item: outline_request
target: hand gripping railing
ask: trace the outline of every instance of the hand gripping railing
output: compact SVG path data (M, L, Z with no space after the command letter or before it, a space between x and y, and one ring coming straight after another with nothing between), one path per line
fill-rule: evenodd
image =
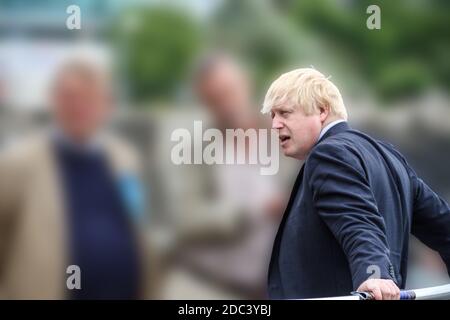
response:
M438 286L425 288L410 290L402 290L400 293L400 300L450 300L450 284ZM372 294L365 292L355 292L357 291L351 293L351 295L347 296L330 297L326 298L306 299L309 300L373 300Z

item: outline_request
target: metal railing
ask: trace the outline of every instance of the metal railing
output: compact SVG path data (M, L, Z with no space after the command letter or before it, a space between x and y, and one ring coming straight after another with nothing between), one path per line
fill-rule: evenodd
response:
M400 293L400 300L450 300L450 284L445 285L411 290L402 290ZM373 298L371 294L366 292L352 292L351 295L346 296L330 297L324 298L306 299L309 300L372 300Z

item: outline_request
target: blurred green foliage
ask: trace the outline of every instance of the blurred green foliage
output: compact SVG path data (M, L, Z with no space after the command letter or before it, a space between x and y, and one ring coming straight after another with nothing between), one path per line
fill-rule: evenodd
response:
M281 0L227 0L218 2L218 6L204 19L199 19L186 10L165 5L137 7L123 11L114 28L115 39L121 53L122 65L131 96L136 102L173 97L174 91L181 84L187 69L198 55L200 48L224 49L242 59L253 73L259 95L279 73L298 65L326 65L327 72L333 72L349 85L348 80L352 79L367 84L376 95L388 101L414 96L434 86L439 86L449 93L450 86L450 21L449 16L450 1L442 0ZM366 26L366 21L369 16L365 9L374 3L381 8L381 30L369 30ZM333 70L333 65L341 65L340 69Z
M295 44L291 40L297 36L294 29L287 29L283 28L282 22L277 20L273 7L270 2L257 0L230 0L222 2L222 4L211 18L211 28L209 28L209 40L210 46L222 49L226 51L231 51L243 60L248 68L252 71L256 87L258 91L266 90L268 85L280 71L285 69L295 58L296 51Z
M200 29L194 19L182 12L168 7L136 7L122 13L115 26L113 32L114 42L120 52L122 74L126 79L128 86L128 94L133 101L138 102L164 99L173 94L188 68L200 45Z
M417 94L433 85L439 85L448 91L450 87L450 23L449 14L450 2L438 0L397 0L393 1L367 0L340 1L322 0L304 0L302 1L287 1L283 9L300 28L307 28L343 48L351 59L351 63L357 64L363 76L381 97L387 100L391 100ZM373 4L378 5L381 10L381 30L369 30L366 26L366 19L370 16L366 12L367 7Z

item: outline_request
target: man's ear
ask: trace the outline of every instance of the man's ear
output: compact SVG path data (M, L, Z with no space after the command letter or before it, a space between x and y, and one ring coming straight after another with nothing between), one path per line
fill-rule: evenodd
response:
M320 106L319 109L320 114L319 114L321 122L323 123L327 119L330 112L330 110L329 106Z

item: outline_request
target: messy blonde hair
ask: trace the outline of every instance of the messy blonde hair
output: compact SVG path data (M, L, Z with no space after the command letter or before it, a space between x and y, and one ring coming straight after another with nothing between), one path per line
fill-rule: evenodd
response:
M328 108L331 114L346 120L348 116L342 97L338 89L330 80L317 70L310 68L301 68L283 74L276 80L272 84L267 92L261 113L269 113L273 107L285 103L291 104L295 107L300 107L308 115L315 113L321 108Z

